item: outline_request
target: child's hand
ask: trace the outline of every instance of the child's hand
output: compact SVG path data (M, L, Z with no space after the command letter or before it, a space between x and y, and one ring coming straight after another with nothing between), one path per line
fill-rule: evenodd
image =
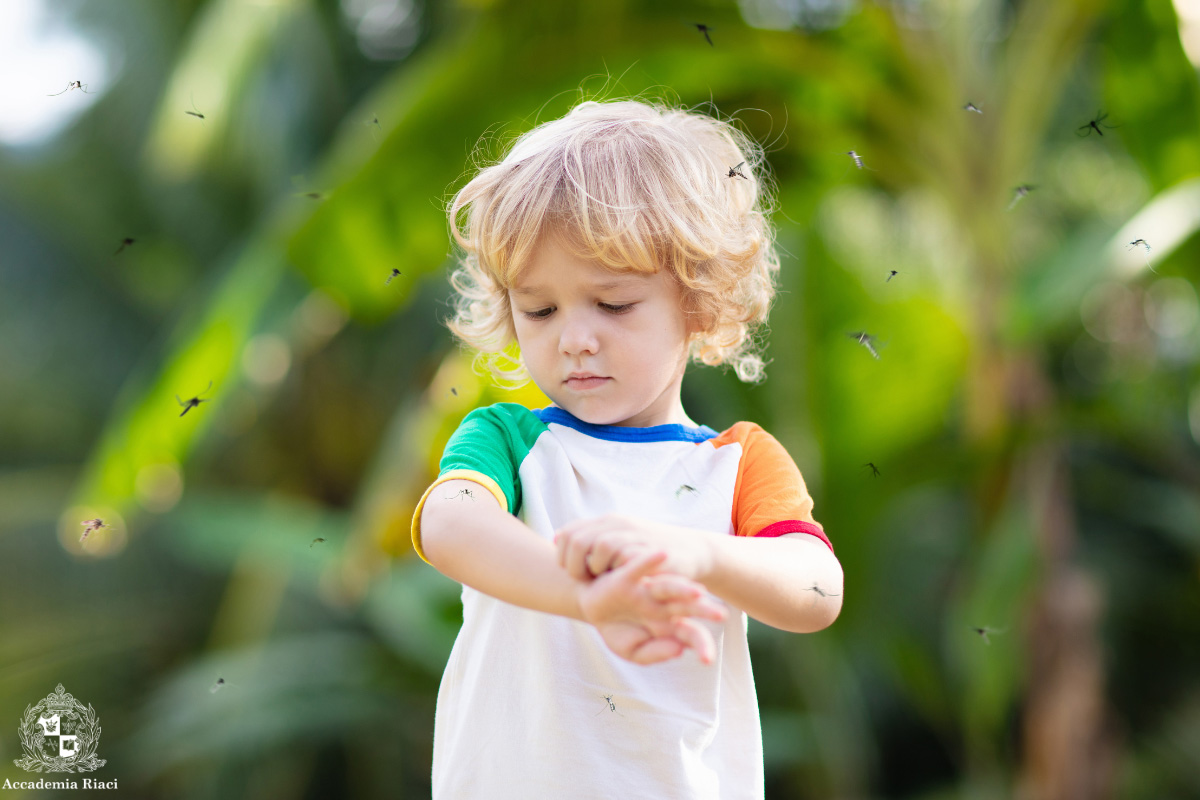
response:
M692 617L721 621L726 617L725 609L710 598L699 584L676 575L650 575L666 561L666 553L650 552L638 556L620 568L608 572L582 586L579 597L584 619L596 628L612 651L626 660L641 664L651 664L678 657L687 648L693 648L703 663L711 663L716 652L712 634Z
M705 531L683 528L616 514L609 514L592 519L578 520L559 528L555 537L559 563L577 580L587 580L621 566L637 556L652 551L666 552L668 556L658 571L674 573L690 579L699 580L708 572L713 561L711 534Z

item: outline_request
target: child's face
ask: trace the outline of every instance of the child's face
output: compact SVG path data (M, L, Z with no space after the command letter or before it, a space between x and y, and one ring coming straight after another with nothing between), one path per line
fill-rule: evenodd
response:
M680 402L680 388L686 363L688 331L678 283L663 269L652 275L637 273L614 273L593 262L578 258L549 235L542 237L529 264L509 291L510 305L523 360L535 383L557 406L588 423L643 427L671 423L689 423ZM600 376L599 380L572 380L570 374L580 372Z

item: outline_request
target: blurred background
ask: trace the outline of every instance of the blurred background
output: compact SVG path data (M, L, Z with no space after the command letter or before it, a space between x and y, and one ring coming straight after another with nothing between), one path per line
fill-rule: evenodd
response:
M767 381L746 386L731 371L691 365L683 387L688 414L717 430L747 419L767 427L796 457L846 571L846 607L832 629L801 637L753 624L751 642L763 716L768 798L1180 798L1200 796L1200 159L1200 3L1195 0L772 0L534 4L507 0L5 0L0 7L0 691L0 781L82 777L20 770L22 715L62 683L102 724L97 779L118 780L122 798L427 798L435 692L461 617L457 586L414 558L408 536L413 505L434 475L445 440L468 410L500 400L545 405L535 386L509 392L482 379L449 337L447 199L519 134L586 99L657 98L731 118L769 151L783 270L766 342ZM878 361L848 332L878 339ZM85 519L106 523L81 542Z

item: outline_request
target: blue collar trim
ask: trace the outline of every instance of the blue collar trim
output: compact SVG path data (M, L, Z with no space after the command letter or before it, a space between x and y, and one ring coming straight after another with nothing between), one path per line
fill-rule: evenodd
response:
M693 427L676 423L645 427L635 427L591 424L581 420L559 407L546 407L541 409L535 409L531 412L545 424L554 423L569 427L591 437L610 441L639 442L674 441L703 442L716 437L719 433L706 426Z

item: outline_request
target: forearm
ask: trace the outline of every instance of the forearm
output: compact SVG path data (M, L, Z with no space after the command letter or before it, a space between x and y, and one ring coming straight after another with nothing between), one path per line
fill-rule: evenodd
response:
M558 564L554 545L538 536L518 518L505 512L473 514L427 504L421 518L421 543L428 561L443 574L474 589L513 605L582 620L579 600L579 585Z
M829 626L840 613L843 588L843 575L840 563L824 543L812 536L804 535L760 538L715 535L712 541L712 557L705 573L699 578L709 591L761 622L788 631L800 633L814 632Z

